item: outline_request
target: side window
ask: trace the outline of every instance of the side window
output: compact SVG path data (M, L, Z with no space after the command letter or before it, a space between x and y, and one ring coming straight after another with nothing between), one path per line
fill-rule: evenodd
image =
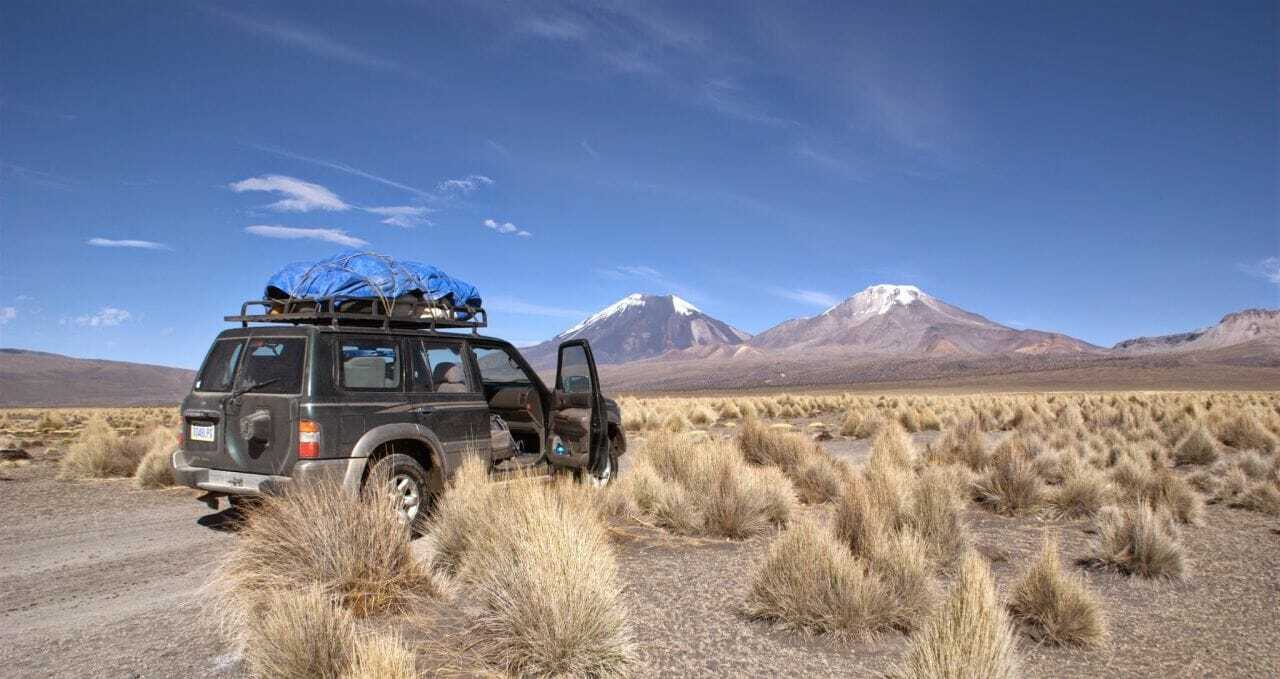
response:
M401 364L399 342L396 338L365 338L345 337L340 342L340 376L342 387L350 389L377 390L399 390L401 383Z
M527 386L532 384L532 380L517 361L503 349L497 348L474 347L474 353L482 382L487 385L492 384L499 384L505 386Z
M232 340L219 340L215 342L195 383L194 387L195 391L214 392L226 392L231 390L234 383L236 372L239 365L239 358L244 345L244 340L240 339Z
M428 341L412 341L413 353L411 364L411 389L416 392L460 393L473 391L468 383L460 345Z

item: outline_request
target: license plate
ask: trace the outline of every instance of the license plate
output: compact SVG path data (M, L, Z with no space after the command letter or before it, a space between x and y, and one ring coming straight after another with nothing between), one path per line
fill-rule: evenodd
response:
M215 442L215 425L210 425L190 424L190 437L192 441Z

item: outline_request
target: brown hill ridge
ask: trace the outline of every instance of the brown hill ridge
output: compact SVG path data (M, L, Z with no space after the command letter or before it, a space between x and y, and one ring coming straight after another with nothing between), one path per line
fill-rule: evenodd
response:
M1220 349L1270 338L1280 339L1280 309L1264 309L1254 308L1227 314L1218 324L1190 332L1151 337L1140 337L1119 342L1112 349L1118 353L1131 354L1192 351Z
M65 405L104 406L176 404L187 394L194 378L194 370L117 361L75 358L57 354L0 347L0 406L42 406Z

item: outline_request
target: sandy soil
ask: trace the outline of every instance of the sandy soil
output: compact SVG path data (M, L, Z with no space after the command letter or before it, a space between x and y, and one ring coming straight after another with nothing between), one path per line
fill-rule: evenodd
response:
M210 512L187 490L138 491L127 481L76 483L55 480L48 460L23 467L0 469L0 590L0 666L5 676L226 677L242 676L243 668L202 612L202 587L217 558L236 538L225 530L225 515ZM1110 574L1087 573L1105 603L1112 631L1107 647L1096 651L1058 650L1021 642L1026 674L1033 677L1096 676L1245 677L1276 676L1280 663L1280 519L1216 506L1208 508L1205 525L1183 531L1193 570L1183 583L1152 583ZM636 527L618 534L618 555L646 676L876 676L890 668L905 648L906 638L898 634L844 644L777 631L746 619L740 608L754 568L768 550L768 537L740 543L680 538ZM1035 554L1045 527L1061 533L1064 557L1074 560L1086 554L1090 537L1085 523L1047 523L1034 519L1006 519L973 508L967 516L1002 588ZM867 458L868 443L836 439L825 444L834 455L858 465ZM457 603L441 603L435 620L458 620Z

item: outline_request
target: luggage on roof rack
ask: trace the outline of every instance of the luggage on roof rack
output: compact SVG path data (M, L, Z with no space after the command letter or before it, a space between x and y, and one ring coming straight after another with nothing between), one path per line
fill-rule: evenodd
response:
M239 316L226 316L227 321L283 323L373 324L385 326L480 327L487 325L487 318L478 289L430 265L396 259L373 252L352 252L321 259L291 263L270 276L263 299L243 302ZM255 306L262 307L262 313L250 314L248 309Z

